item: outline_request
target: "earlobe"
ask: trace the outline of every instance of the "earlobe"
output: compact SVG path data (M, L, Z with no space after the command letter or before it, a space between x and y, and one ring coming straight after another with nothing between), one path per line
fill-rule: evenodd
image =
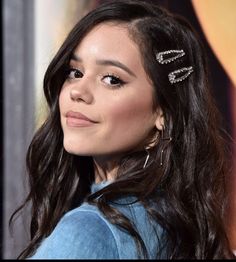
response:
M164 117L163 113L161 109L159 109L157 113L157 115L155 123L156 127L158 130L162 130L164 125Z

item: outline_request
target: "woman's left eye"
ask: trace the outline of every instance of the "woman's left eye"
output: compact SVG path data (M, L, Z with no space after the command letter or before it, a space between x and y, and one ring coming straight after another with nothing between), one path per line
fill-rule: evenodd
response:
M105 75L102 79L102 81L103 81L107 84L111 86L120 87L124 85L126 83L117 76L112 75L108 74L109 75Z

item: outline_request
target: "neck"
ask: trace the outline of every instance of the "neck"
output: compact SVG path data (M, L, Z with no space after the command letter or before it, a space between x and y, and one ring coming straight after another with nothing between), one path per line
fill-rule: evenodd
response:
M99 183L103 181L109 180L113 180L116 178L119 165L119 161L117 158L109 159L101 157L95 157L93 158L94 162L95 180L95 183Z

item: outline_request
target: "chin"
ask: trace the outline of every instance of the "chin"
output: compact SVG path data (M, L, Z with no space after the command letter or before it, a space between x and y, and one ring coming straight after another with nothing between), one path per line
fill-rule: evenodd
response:
M84 153L82 149L81 151L81 147L80 149L74 146L72 146L64 145L64 147L65 151L66 151L70 154L77 155L81 155L81 156L85 155L83 156L87 155L85 151Z
M87 148L88 147L84 148L84 142L82 146L79 144L75 142L72 142L64 141L64 147L65 151L66 151L70 154L81 156L90 156L92 152Z

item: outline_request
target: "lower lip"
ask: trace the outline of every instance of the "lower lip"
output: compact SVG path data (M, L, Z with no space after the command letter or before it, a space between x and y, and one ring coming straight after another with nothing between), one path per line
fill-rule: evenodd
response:
M67 126L72 127L88 127L94 125L95 123L84 119L72 118L73 117L68 117L67 116L66 121Z

